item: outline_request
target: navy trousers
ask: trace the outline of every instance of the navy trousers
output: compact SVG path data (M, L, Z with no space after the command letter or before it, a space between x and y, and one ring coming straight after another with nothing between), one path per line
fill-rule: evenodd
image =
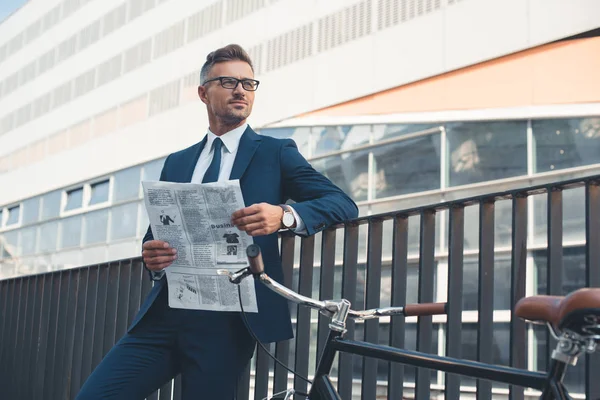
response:
M199 399L222 400L235 400L236 382L251 358L256 344L250 335L238 313L207 312L192 310L170 309L167 304L167 290L165 286L143 319L113 347L93 372L83 386L76 399L81 400L112 399L142 400L177 375L181 374L183 400Z

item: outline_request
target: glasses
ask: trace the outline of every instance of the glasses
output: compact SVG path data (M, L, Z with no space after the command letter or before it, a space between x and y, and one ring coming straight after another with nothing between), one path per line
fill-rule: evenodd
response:
M239 79L232 77L218 77L206 80L203 85L210 82L215 81L220 81L221 87L228 89L233 89L237 88L238 84L241 83L243 88L247 91L256 91L258 87L260 82L257 80L245 78L246 79Z

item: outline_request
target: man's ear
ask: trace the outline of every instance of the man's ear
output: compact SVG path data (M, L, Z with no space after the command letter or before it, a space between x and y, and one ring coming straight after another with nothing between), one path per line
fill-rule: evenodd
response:
M198 86L198 95L202 102L206 104L208 104L206 89L204 86Z

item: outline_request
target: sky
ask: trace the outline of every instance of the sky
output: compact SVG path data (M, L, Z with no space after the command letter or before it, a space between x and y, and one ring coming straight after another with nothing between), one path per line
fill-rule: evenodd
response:
M28 1L26 0L0 0L0 22L5 21L3 20L7 17L20 7Z

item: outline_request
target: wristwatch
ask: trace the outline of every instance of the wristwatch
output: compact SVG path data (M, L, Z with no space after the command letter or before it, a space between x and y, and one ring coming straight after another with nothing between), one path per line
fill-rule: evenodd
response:
M288 229L292 229L296 224L296 221L294 215L289 206L285 205L280 205L280 206L283 210L283 214L281 222L282 224L282 228Z

